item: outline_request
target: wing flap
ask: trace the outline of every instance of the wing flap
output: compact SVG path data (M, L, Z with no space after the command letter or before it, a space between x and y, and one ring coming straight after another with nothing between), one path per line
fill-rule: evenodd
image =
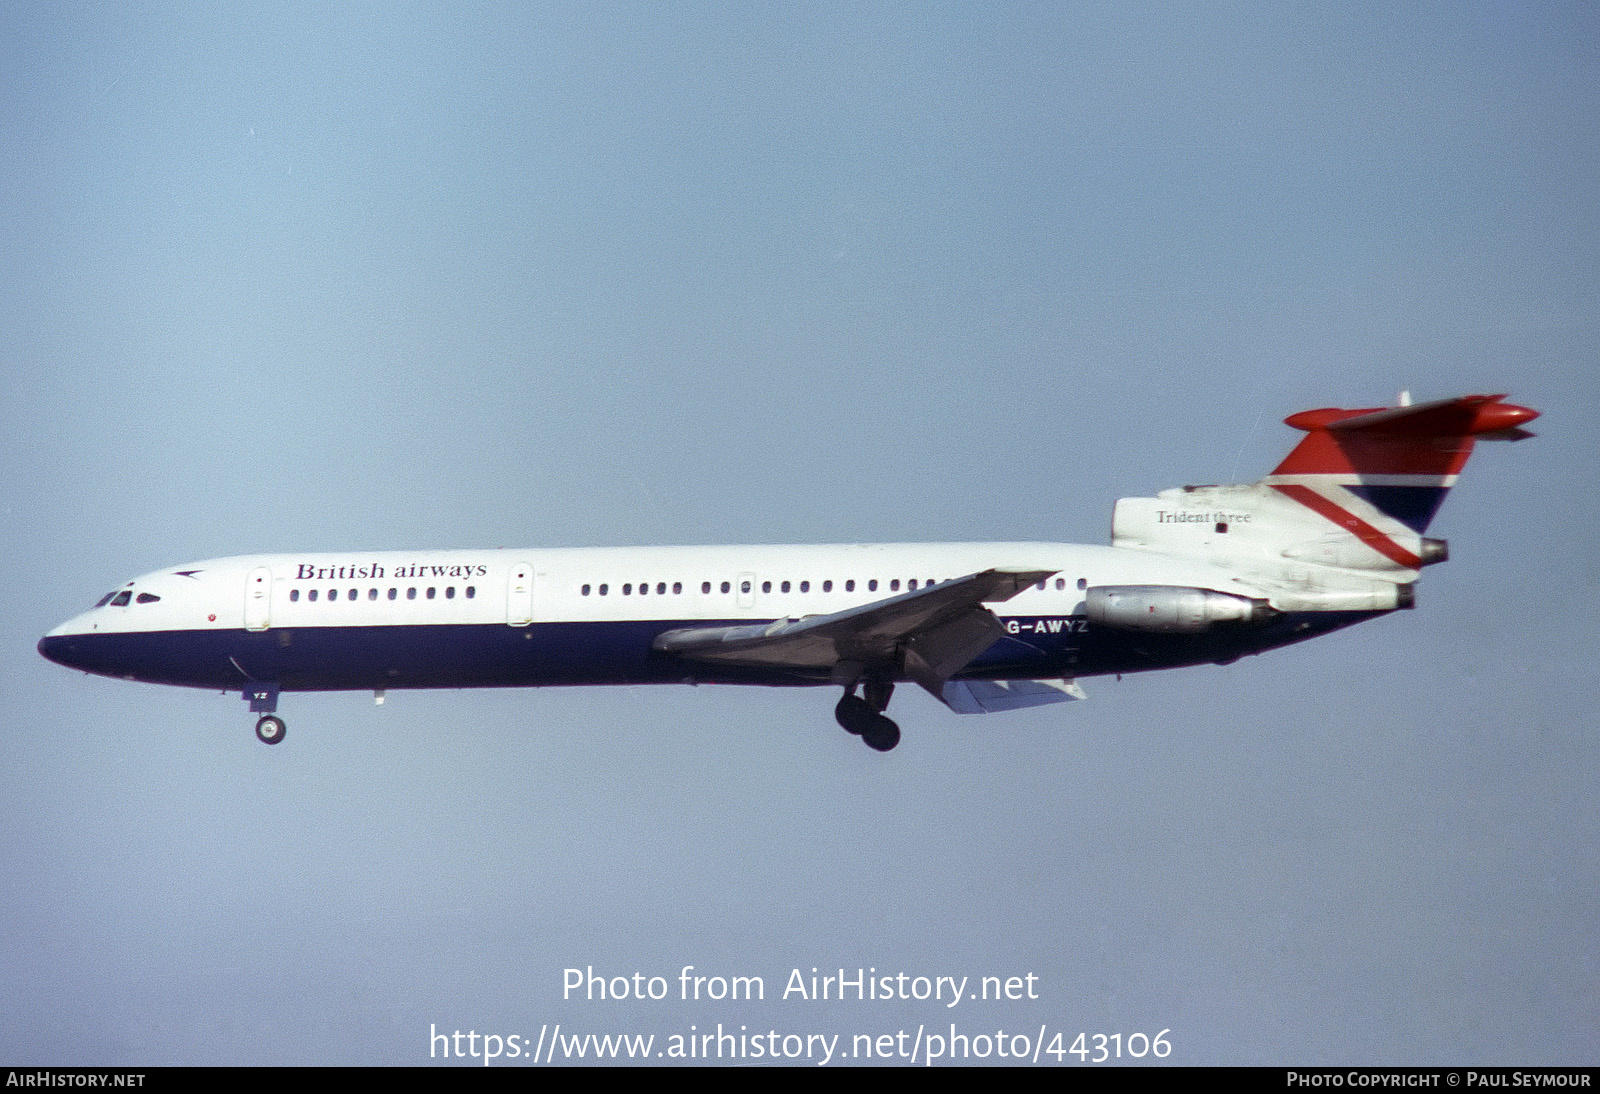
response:
M911 635L906 639L903 657L905 670L910 677L936 697L940 697L945 683L954 674L1005 635L1004 627L992 612L980 606L976 606L944 622Z
M945 683L938 697L955 712L965 714L993 713L1088 698L1074 680L1016 680L999 682L975 680L958 680Z

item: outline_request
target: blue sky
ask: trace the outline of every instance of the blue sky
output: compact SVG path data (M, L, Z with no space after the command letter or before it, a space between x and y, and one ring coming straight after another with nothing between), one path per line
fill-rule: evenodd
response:
M958 1024L1171 1035L1175 1062L1593 1063L1597 1047L1596 564L1592 478L1600 285L1600 29L1588 5L598 5L12 6L1 16L0 279L5 640L0 646L0 956L8 988L0 1057L20 1064L423 1063L430 1026L508 1033L685 1031L691 1023L869 1034L952 1020L924 1004L578 1004L560 999L565 967L675 976L681 966L766 978L770 996L796 967L1040 977L1041 998L958 1015ZM138 572L233 553L463 546L1026 539L1103 543L1116 497L1264 474L1295 439L1280 419L1305 407L1380 405L1404 387L1421 399L1496 390L1545 412L1532 443L1483 446L1435 525L1454 555L1420 584L1419 609L1234 666L1085 683L1089 703L962 720L918 694L896 699L906 743L874 757L833 725L831 692L656 688L290 697L286 746L262 749L238 698L74 676L36 656L37 636Z

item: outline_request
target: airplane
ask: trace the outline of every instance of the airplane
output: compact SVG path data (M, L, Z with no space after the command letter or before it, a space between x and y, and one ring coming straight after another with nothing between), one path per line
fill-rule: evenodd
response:
M878 752L895 749L902 734L885 712L897 684L917 684L958 714L998 712L1084 698L1080 678L1232 661L1411 607L1421 568L1447 560L1447 542L1423 535L1478 440L1522 440L1538 411L1504 402L1506 395L1473 395L1414 405L1403 391L1395 407L1306 410L1284 420L1306 434L1271 474L1251 484L1187 486L1115 502L1109 547L1038 542L345 552L255 555L195 562L134 578L39 640L40 654L61 665L112 678L240 692L255 715L258 740L276 746L287 734L276 705L283 692L371 690L380 704L390 689L675 683L837 687L836 722Z

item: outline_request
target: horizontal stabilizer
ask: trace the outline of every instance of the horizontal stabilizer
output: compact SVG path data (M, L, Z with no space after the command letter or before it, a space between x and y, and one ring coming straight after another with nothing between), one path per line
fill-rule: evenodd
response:
M1344 410L1332 408L1300 412L1285 419L1286 424L1307 431L1324 429L1347 434L1359 432L1414 436L1466 436L1497 433L1517 428L1539 415L1531 409L1501 402L1507 397L1500 394L1467 396L1410 406L1364 410Z
M1088 698L1080 686L1073 680L1017 680L998 682L975 680L957 680L945 683L940 698L951 710L963 714L993 713Z

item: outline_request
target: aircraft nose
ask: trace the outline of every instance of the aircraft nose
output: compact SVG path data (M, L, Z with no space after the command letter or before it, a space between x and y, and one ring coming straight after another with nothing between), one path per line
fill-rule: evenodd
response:
M51 633L41 638L37 645L38 652L48 660L69 667L75 667L73 656L73 641L70 636Z
M90 636L80 615L67 621L47 632L37 643L37 651L48 660L66 667L90 671L91 651Z

